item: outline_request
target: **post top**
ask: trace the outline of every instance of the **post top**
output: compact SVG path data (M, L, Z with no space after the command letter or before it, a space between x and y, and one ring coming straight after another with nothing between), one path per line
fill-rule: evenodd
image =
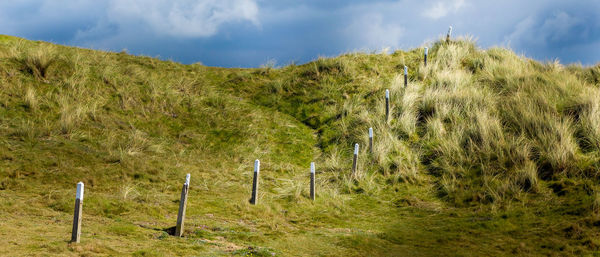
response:
M429 53L428 52L428 47L425 47L424 50L425 54Z
M76 195L76 199L83 200L84 194L84 183L82 182L78 182L77 185Z
M359 144L357 143L356 142L354 150L354 154L357 155L358 153L359 148Z
M254 168L254 172L257 172L258 173L260 169L260 162L257 158L255 161Z
M369 129L369 137L371 137L372 139L373 135L373 130L371 126Z
M406 75L408 71L408 67L406 66L404 66L404 74Z
M186 181L185 184L189 185L190 183L190 174L189 172L186 176L186 180L184 181Z
M389 91L390 90L386 89L385 94L386 98L389 98Z
M316 163L312 162L310 164L310 171L311 173L315 173L315 164Z

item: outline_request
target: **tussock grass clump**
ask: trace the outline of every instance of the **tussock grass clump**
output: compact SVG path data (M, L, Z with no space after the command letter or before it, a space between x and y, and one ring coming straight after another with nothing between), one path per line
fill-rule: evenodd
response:
M54 52L53 48L39 48L38 50L30 52L25 52L19 60L23 65L26 72L30 73L36 77L41 79L46 78L48 69L56 60L56 55Z
M375 152L366 158L365 169L366 173L379 172L391 181L417 183L432 181L437 185L439 195L458 206L485 203L505 203L544 191L541 182L567 177L574 177L595 179L598 156L597 105L596 85L594 81L595 68L565 67L556 62L541 64L516 55L509 50L498 48L480 50L470 37L448 43L440 41L430 46L430 60L428 66L422 66L421 49L391 54L365 55L357 53L348 54L332 59L319 59L312 63L272 70L271 75L285 91L275 96L256 95L256 102L290 114L318 131L320 146L326 154L326 162L332 171L348 170L348 159L352 156L350 146L357 142L366 147L368 126L375 129ZM391 89L392 109L391 121L384 121L383 91ZM402 71L404 64L409 67L409 86L404 89Z

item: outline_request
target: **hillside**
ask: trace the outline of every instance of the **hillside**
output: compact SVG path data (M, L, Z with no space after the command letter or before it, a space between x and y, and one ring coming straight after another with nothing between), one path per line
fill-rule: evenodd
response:
M545 256L592 255L600 252L600 68L532 61L503 48L479 49L469 38L430 45L428 66L422 64L423 48L384 54L353 53L280 68L232 69L180 64L153 58L75 48L0 35L0 255L5 256L175 256L447 256ZM81 180L86 184L81 244L69 244L74 205L75 184ZM185 236L179 239L167 233L175 225L181 187L187 172L191 174ZM260 204L249 205L254 159L261 159ZM308 198L309 162L317 163L317 199L313 202ZM360 143L358 174L351 176L353 143ZM391 116L385 121L384 91L390 89ZM374 148L371 154L367 148L369 126L374 130ZM402 68L409 66L408 87L404 87Z

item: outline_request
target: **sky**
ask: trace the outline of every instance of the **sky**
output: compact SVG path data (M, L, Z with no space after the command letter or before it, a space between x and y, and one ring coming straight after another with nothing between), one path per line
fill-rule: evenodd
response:
M121 51L189 64L198 62L210 66L233 67L259 67L263 65L283 66L293 63L304 63L322 56L334 56L349 52L374 52L404 50L428 45L445 35L449 26L453 26L453 36L472 36L482 49L497 46L510 48L519 54L542 61L558 60L562 63L580 63L586 65L594 65L600 62L600 0L511 0L495 1L473 0L422 0L418 1L364 0L307 0L303 1L283 0L0 0L0 34L4 34L68 45L110 51Z

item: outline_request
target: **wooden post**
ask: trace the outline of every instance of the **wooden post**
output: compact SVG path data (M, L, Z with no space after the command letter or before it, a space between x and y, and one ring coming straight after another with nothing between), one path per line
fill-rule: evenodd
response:
M352 168L352 175L355 175L357 171L357 161L359 148L359 144L357 142L355 145L354 152Z
M310 167L310 196L311 200L315 201L315 166L314 162L311 162Z
M389 121L390 106L390 102L389 100L390 96L389 91L390 90L386 89L385 94L385 108L386 122Z
M452 30L453 29L452 26L449 26L449 28L446 39L446 42L449 43L450 41Z
M407 66L404 66L404 85L406 89L408 82L408 70Z
M84 184L83 182L79 182L78 184L77 182L76 196L74 214L71 242L78 243L80 242L81 228L82 214L82 210L84 191Z
M371 126L369 129L369 151L372 155L373 151L373 130Z
M427 66L428 48L426 47L425 46L424 53L424 66Z
M190 174L186 174L186 181L183 185L181 193L179 210L178 212L175 236L180 237L183 235L184 230L184 226L186 207L189 189L190 178Z
M256 205L258 202L258 193L259 179L260 161L257 159L256 161L255 159L254 170L253 184L252 191L252 197L250 201L251 204Z

